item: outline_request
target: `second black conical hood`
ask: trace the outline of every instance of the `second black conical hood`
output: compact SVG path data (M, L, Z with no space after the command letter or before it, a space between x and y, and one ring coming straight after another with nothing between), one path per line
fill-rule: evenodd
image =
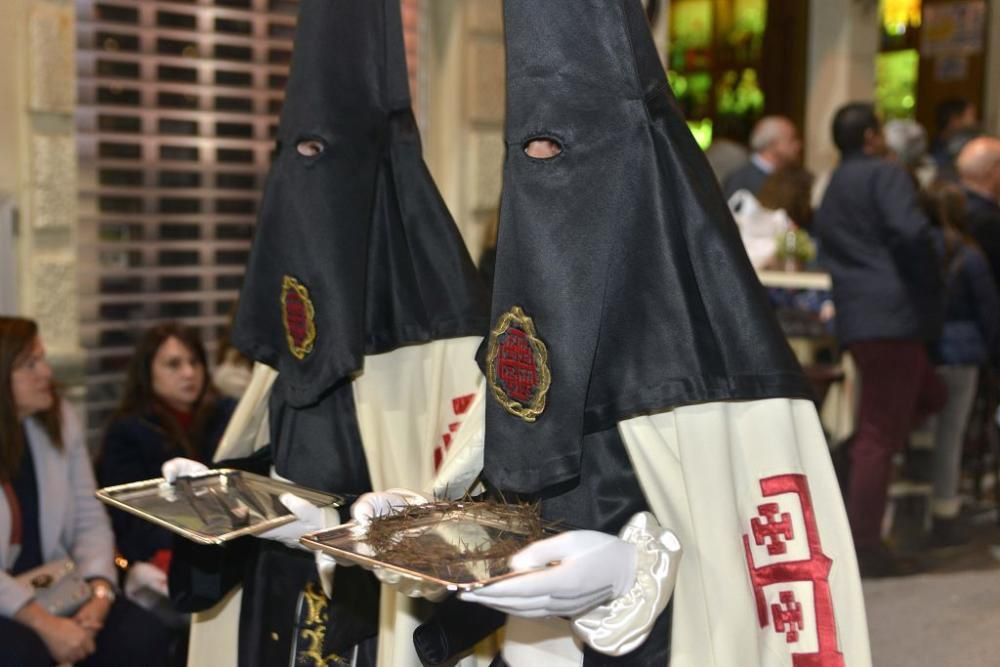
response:
M269 174L232 340L246 355L279 369L288 402L296 406L306 406L362 368L364 355L384 352L409 343L480 333L486 328L486 296L458 232L422 160L419 134L411 112L399 0L302 0L291 69L277 140L279 149Z

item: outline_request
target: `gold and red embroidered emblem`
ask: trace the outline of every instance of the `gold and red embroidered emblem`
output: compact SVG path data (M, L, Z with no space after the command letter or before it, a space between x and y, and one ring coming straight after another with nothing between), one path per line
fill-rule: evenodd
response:
M545 410L546 398L551 382L551 376L548 364L548 351L543 341L537 336L533 321L519 306L515 306L500 317L491 333L487 359L488 380L494 397L509 413L531 423Z
M308 288L296 279L286 274L283 278L281 297L282 318L285 330L287 343L290 351L297 359L302 360L312 351L316 339L315 310L310 298Z

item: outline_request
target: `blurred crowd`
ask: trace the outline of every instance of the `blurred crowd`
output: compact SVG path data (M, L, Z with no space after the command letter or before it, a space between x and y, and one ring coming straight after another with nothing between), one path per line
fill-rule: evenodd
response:
M1000 341L1000 140L979 130L976 106L957 98L939 105L933 143L924 127L911 120L893 120L883 125L872 103L850 103L837 111L830 132L842 158L818 189L811 174L801 166L801 144L795 124L783 117L765 117L756 125L743 158L739 146L725 140L707 151L734 215L750 258L756 269L821 270L831 274L832 290L771 290L777 307L813 312L814 334L831 333L839 353L848 352L859 374L860 397L853 435L837 449L835 456L863 576L897 575L914 571L919 561L903 558L884 539L889 484L904 478L930 488L929 529L918 546L923 549L954 547L970 539L960 491L972 472L974 486L980 489L984 458L997 459L986 443L995 442L996 374Z

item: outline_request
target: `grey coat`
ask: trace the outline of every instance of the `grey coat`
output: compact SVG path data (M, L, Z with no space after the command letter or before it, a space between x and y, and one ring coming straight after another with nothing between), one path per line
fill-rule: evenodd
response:
M39 422L32 418L25 420L25 430L38 481L40 531L42 555L45 562L70 558L85 578L101 577L115 583L114 539L106 512L94 495L95 485L92 467L79 420L64 401L62 412L64 448L60 451L55 448ZM5 496L0 493L0 616L11 617L34 596L32 589L15 581L7 572L13 565L14 556L10 545L11 513Z

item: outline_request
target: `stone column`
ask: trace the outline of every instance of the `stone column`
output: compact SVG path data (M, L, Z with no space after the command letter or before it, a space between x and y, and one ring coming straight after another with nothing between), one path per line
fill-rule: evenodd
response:
M19 210L16 251L18 269L17 312L38 321L58 378L76 393L82 386L83 356L79 341L79 318L77 298L77 226L76 185L77 169L74 123L75 93L76 87L74 6L72 0L3 0L0 4L0 37L5 45L0 56L0 141L4 147L4 160L0 161L0 189Z
M22 139L25 133L25 83L23 74L26 51L21 27L24 23L24 0L10 0L0 3L0 40L5 46L0 52L0 144L3 148L3 157L0 162L0 244L0 307L2 314L12 314L20 311L19 269L20 263L19 237L13 224L22 187L22 173L25 169L26 151L22 145Z
M984 107L982 111L984 128L991 134L995 136L1000 136L1000 0L989 0L988 18L989 24L987 30L988 48L985 72L985 94Z
M853 101L874 101L876 56L878 49L878 2L874 0L810 0L810 15L806 121L803 134L806 151L806 166L820 176L830 171L836 164L839 157L830 135L830 125L835 111L843 104Z
M477 260L489 235L493 232L498 211L504 150L503 123L505 108L505 65L502 26L502 4L500 0L437 0L425 3L427 38L422 54L426 77L425 154L431 171L464 237L473 259Z

